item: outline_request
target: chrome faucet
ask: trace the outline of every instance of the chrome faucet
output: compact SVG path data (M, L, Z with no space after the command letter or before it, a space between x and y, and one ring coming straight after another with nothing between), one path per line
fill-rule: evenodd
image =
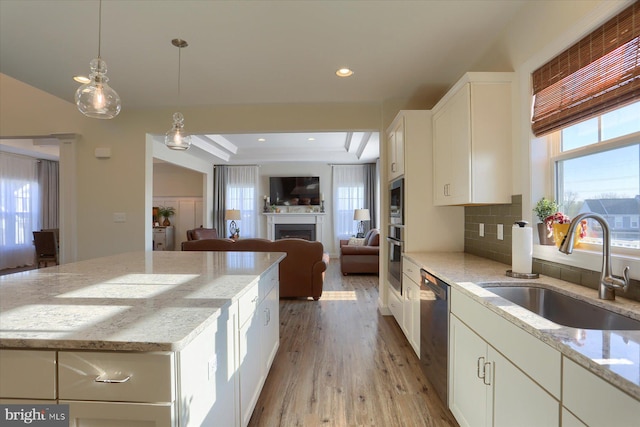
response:
M567 234L564 238L558 250L568 255L572 253L575 242L575 232L576 228L584 219L591 218L600 223L603 231L603 259L598 298L606 300L615 300L615 289L622 289L625 293L629 286L629 266L625 267L623 273L623 279L616 278L611 273L611 259L610 250L611 240L610 229L607 222L604 217L596 213L588 212L577 215L570 224Z

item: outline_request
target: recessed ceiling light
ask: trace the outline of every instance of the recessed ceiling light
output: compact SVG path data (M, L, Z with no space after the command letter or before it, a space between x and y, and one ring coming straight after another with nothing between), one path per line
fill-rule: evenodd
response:
M336 71L336 75L340 77L349 77L353 75L354 73L351 69L344 67L346 68L341 68Z
M267 140L264 138L258 138L258 142L264 142Z
M308 141L314 141L317 140L313 137L310 137L309 136Z
M73 77L73 80L77 82L82 84L86 84L90 82L91 81L88 77L79 75Z

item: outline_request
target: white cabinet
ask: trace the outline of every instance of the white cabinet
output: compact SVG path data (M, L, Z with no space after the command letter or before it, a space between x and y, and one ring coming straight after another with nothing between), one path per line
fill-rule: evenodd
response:
M239 373L240 403L240 421L242 426L246 426L249 422L279 345L279 296L278 269L272 269L261 277L258 283L244 294L238 301L239 315L239 339L237 364Z
M403 322L403 303L401 295L391 286L388 286L388 305L391 312L399 326L402 328Z
M405 173L405 159L404 154L405 136L405 121L403 116L398 116L394 121L388 130L387 135L387 146L389 162L389 180L395 179L401 176Z
M461 426L489 425L498 426L522 426L559 425L560 415L560 394L561 360L560 353L499 316L454 288L451 288L451 305L449 351L450 362L449 383L449 407Z
M0 350L0 398L27 399L56 399L57 382L56 367L56 351L20 350Z
M450 365L451 369L449 407L461 426L548 426L559 425L559 402L469 328L455 316L451 316L450 334Z
M512 160L511 156L512 134L512 110L511 105L513 73L467 73L438 103L433 110L433 186L434 202L437 206L496 203L511 203L511 180Z
M67 401L61 399L59 403L69 405L69 427L171 427L176 425L174 421L173 405L167 404L143 404L116 402Z
M638 416L640 412L640 402L585 369L564 356L563 361L563 425L580 425L576 419L577 418L587 425L592 426L625 426L638 425Z
M405 335L418 357L420 357L420 267L404 256L403 261L403 318L402 328Z
M175 239L174 228L173 226L161 226L157 227L153 227L153 250L158 251L173 251Z

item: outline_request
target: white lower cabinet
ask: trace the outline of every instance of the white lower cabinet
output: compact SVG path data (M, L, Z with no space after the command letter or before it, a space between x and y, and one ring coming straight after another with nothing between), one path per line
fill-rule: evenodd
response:
M640 412L640 402L567 358L563 356L563 427L567 425L581 425L576 418L588 426L621 427L638 425ZM568 421L565 425L565 416Z
M451 381L450 394L450 409L461 426L550 426L559 425L559 402L469 328L455 316L451 316L450 335Z
M451 304L449 350L449 407L461 426L533 426L558 426L560 422L560 395L561 357L560 353L459 291L451 287Z
M389 285L388 288L388 305L391 312L399 326L402 328L403 324L403 302L402 298L399 293Z
M145 404L114 402L89 402L60 400L59 404L69 404L69 427L171 427L175 425L173 421L174 417L173 404Z
M408 340L417 356L420 357L420 285L411 280L405 275L403 279L403 286L404 290L403 301L403 330Z

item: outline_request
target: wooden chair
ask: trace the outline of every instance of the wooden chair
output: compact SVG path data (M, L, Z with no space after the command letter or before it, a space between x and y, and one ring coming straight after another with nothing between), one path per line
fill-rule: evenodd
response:
M58 246L55 231L34 231L33 233L36 256L37 267L40 268L41 263L43 263L46 268L49 262L54 262L56 266L59 264L58 257Z

